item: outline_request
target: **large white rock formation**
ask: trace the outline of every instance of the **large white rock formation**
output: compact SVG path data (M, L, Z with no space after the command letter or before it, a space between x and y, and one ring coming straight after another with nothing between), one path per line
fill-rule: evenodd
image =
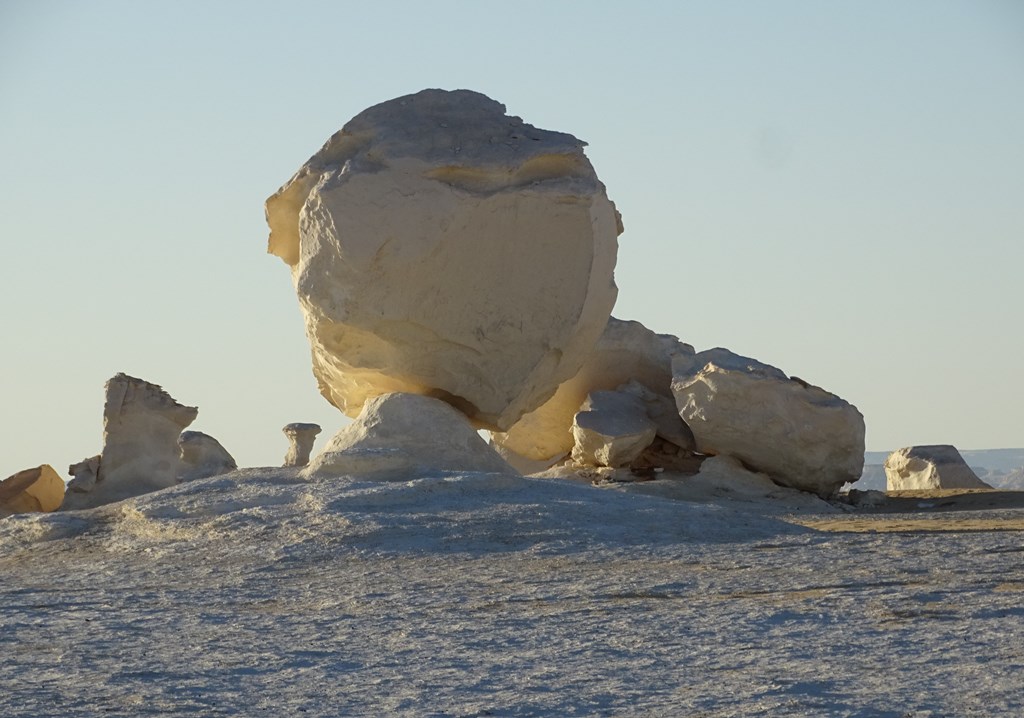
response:
M293 422L284 426L282 430L289 441L289 448L286 454L283 465L285 467L299 467L306 466L309 462L310 455L317 435L321 432L321 427L314 423Z
M324 396L348 415L356 416L369 398L393 391L437 396L459 408L480 427L504 429L549 398L559 384L577 372L603 330L616 296L613 273L621 221L583 151L584 143L568 134L541 130L505 114L504 106L476 92L427 90L370 107L352 119L266 203L270 251L290 265L312 349L313 370Z
M303 476L356 476L380 480L408 480L430 473L478 472L517 473L495 453L471 426L465 416L443 401L420 395L404 393L391 393L368 400L356 420L337 433L303 471Z
M182 482L195 480L223 474L237 469L237 463L217 439L205 433L196 431L183 431L178 438L181 465L179 469L178 480Z
M177 483L180 466L179 434L197 417L198 408L181 405L158 385L120 373L107 382L104 415L103 443L95 484L90 491L71 490L66 496L64 508L77 509L96 506L172 486Z
M923 445L917 446L905 447L891 453L887 458L884 465L888 491L950 489L986 489L992 487L980 479L965 461L957 449L950 445Z
M64 498L65 490L64 482L50 465L46 464L21 471L0 482L0 516L13 513L50 512L59 508Z
M657 425L648 417L643 400L634 394L620 391L595 391L590 394L573 420L572 433L574 440L572 459L576 464L596 466L617 467L627 466L643 452L654 441Z
M612 317L577 374L560 385L555 393L547 402L526 415L506 432L494 432L491 437L492 443L512 460L517 455L537 463L534 470L539 471L567 455L573 447L572 419L588 395L595 390L612 390L632 380L671 403L672 356L677 354L690 360L694 355L693 348L670 335L657 334L635 321L623 321ZM673 410L660 424L659 430L667 441L689 443L689 431Z
M847 482L854 482L860 477L863 465L865 427L863 417L855 407L837 396L794 377L790 378L776 367L718 348L689 357L679 355L674 359L672 388L680 414L694 434L697 451L714 455L723 454L740 460L749 468L768 474L776 483L828 497Z

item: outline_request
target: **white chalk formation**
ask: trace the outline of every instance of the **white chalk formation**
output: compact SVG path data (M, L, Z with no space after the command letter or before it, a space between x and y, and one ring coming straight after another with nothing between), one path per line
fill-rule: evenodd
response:
M379 480L406 480L427 473L482 472L517 474L472 428L465 416L445 402L425 396L405 393L392 393L375 397L367 402L357 419L337 433L303 471L303 475L309 477L357 476Z
M65 483L48 463L20 471L0 482L0 516L18 513L51 512L59 508L64 499L65 491Z
M990 485L980 479L965 461L957 449L950 445L922 445L902 448L891 453L883 464L887 480L887 491L955 489L992 489Z
M584 465L611 467L621 467L629 465L654 441L658 426L648 416L642 399L631 393L616 391L595 391L590 394L573 420L572 431L574 445L571 454L573 462Z
M70 465L68 471L72 478L67 485L68 492L85 493L91 492L95 486L99 470L100 459L100 455L96 455L85 459L75 464Z
M84 481L66 495L64 508L71 509L89 508L172 486L177 483L180 466L179 434L197 417L198 408L181 405L158 385L120 373L107 382L104 414L103 445L93 488L83 492Z
M314 423L293 422L284 426L282 430L289 442L289 447L285 456L283 467L302 467L308 464L313 446L317 436L321 431L321 427Z
M563 459L573 448L573 418L591 391L612 390L625 383L636 382L674 406L671 390L672 370L671 357L676 354L693 357L694 349L671 335L657 334L635 321L624 321L612 317L578 373L560 385L552 397L542 405L524 416L506 432L492 432L491 441L510 461L524 464L539 471ZM673 409L671 415L658 423L666 440L693 444L688 430Z
M465 413L478 427L504 430L549 398L559 384L576 374L604 329L617 294L613 277L620 221L579 140L567 134L538 129L506 113L503 105L473 91L426 90L371 107L350 120L266 204L270 251L290 265L312 350L313 370L323 396L349 416L356 416L370 398L394 391L442 398Z
M828 392L794 377L790 378L777 368L723 349L713 349L690 358L678 355L674 359L672 388L680 415L694 434L697 452L714 455L724 454L740 460L746 466L769 475L776 483L827 497L836 492L844 483L856 481L860 477L864 459L864 419L856 407Z
M236 461L214 437L199 431L184 431L179 435L178 442L180 454L179 482L185 482L227 473L238 468Z

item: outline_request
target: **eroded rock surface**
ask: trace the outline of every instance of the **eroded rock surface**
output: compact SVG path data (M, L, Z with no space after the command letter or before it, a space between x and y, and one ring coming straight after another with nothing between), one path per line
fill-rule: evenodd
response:
M950 445L922 445L902 448L891 453L884 463L888 491L948 489L983 489L992 487L980 479L965 461L957 449Z
M860 477L864 460L864 418L855 407L837 396L794 377L790 378L776 367L718 348L689 357L676 356L672 388L680 414L694 434L697 451L707 454L733 456L747 466L768 474L776 483L828 497L847 482L854 482Z
M470 425L465 416L445 402L425 396L405 393L392 393L370 399L356 420L336 434L303 471L304 476L356 476L381 480L410 480L428 473L454 473L466 471L494 472L514 474L518 473L498 456Z
M198 409L180 404L158 385L120 373L107 382L104 415L103 445L94 487L86 492L75 490L67 493L64 508L77 509L100 505L176 485L180 468L179 434L197 417Z
M521 456L539 471L566 456L573 448L572 419L591 391L615 389L632 380L671 403L672 356L677 354L690 360L694 355L694 349L671 335L657 334L636 321L624 321L612 317L578 373L560 385L554 395L541 406L524 416L509 431L492 433L491 441L504 452ZM671 436L663 436L670 441L682 440L689 432L673 409L674 419L670 416L660 423Z
M595 391L590 394L573 420L572 433L574 440L571 459L577 464L594 466L617 467L627 466L641 454L654 440L658 426L648 416L643 401L634 394L616 391Z
M101 455L95 455L69 466L68 472L72 477L67 486L68 492L85 493L91 492L95 486L99 470Z
M64 499L65 487L63 480L49 464L39 466L21 471L0 482L0 516L16 513L51 512L59 508Z
M293 422L284 426L282 430L289 441L289 448L286 454L283 465L285 467L299 467L306 466L309 462L310 455L317 436L321 431L321 427L314 423Z
M613 273L621 221L583 151L584 143L570 135L538 129L506 114L503 105L473 91L427 90L370 107L352 119L266 203L270 251L290 265L312 349L313 370L323 396L350 416L357 415L369 398L395 391L438 397L461 409L478 427L504 429L549 398L559 384L577 372L603 330L616 297Z
M223 474L237 469L237 463L217 439L205 433L196 431L183 431L178 438L181 466L179 470L179 481L189 481Z

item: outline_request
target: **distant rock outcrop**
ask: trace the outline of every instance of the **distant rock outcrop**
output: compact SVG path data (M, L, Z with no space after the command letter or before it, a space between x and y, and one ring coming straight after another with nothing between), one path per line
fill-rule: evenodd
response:
M955 447L950 445L922 445L902 448L891 453L884 463L888 491L951 489L984 489L992 487L980 479L968 465Z
M382 480L408 480L427 473L480 472L517 473L473 430L465 416L445 402L425 396L405 393L390 393L368 400L357 419L337 433L303 471L304 476L357 476Z
M673 362L672 388L680 414L694 434L697 451L707 454L732 456L754 470L768 474L777 483L827 497L836 492L844 483L857 481L863 469L865 425L863 417L853 405L826 391L796 378L789 378L776 367L718 348L689 357L677 355Z
M50 465L44 464L39 466L21 471L0 482L0 516L16 513L51 512L59 508L64 498L65 490L64 482Z
M289 448L286 454L283 465L285 467L299 467L306 466L309 462L310 455L317 436L321 431L321 427L314 423L304 423L296 422L285 425L282 430L289 441Z
M79 490L69 491L63 508L76 509L92 507L172 486L177 483L180 466L179 434L197 417L198 409L180 404L158 385L120 373L107 382L104 412L103 446L93 487L86 492ZM85 481L76 488L85 489Z
M194 431L185 431L180 434L178 441L181 464L178 479L183 482L206 478L236 470L238 468L235 460L215 438L202 432Z
M480 427L504 430L549 398L559 384L577 373L603 330L617 294L613 278L620 219L583 150L584 143L568 134L541 130L505 114L505 106L473 91L426 90L373 106L354 117L266 203L270 251L290 265L312 348L313 369L323 396L351 417L357 415L370 398L395 391L438 397L461 410Z

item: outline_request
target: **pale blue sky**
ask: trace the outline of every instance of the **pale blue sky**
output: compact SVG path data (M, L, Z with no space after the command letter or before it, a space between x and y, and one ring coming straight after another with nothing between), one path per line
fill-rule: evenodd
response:
M100 449L103 382L120 370L161 384L179 400L201 407L193 428L216 435L243 465L278 464L287 446L279 427L294 420L322 424L321 444L344 420L317 394L287 266L265 252L264 200L343 123L368 105L428 87L484 91L532 124L578 135L625 219L617 273L620 294L615 313L704 348L726 345L824 387L855 403L866 416L868 449L883 450L913 443L952 443L966 449L1024 445L1024 289L1024 2L438 2L63 2L0 0L0 285L3 375L0 381L0 476L47 461L59 469Z

